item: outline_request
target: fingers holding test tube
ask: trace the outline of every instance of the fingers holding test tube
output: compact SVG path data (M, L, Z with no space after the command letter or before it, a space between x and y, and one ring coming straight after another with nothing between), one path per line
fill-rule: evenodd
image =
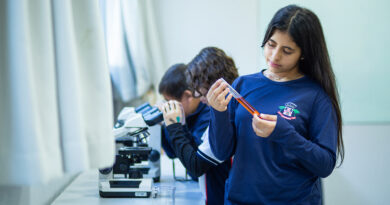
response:
M277 116L275 115L260 114L260 116L259 116L255 114L254 113L252 121L252 125L253 129L257 136L259 136L265 138L269 136L273 131L275 128L277 120Z
M226 110L229 103L232 97L232 96L229 92L228 84L220 79L219 79L212 85L207 94L207 100L210 105L211 106L216 110L222 112Z

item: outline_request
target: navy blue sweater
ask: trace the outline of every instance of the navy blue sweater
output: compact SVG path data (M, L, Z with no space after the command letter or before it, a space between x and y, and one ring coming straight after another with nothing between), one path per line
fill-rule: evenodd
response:
M184 126L179 123L177 123L167 126L172 147L176 155L192 176L199 177L199 182L200 188L206 199L206 205L220 205L224 204L224 190L225 182L228 176L231 165L230 159L224 162L218 160L211 151L208 138L208 130L205 131L202 137L203 143L197 147L193 137L190 137L190 132Z
M261 72L238 78L232 85L249 103L261 113L277 115L276 127L269 137L263 138L256 135L252 127L252 115L233 98L230 102L227 111L221 112L212 109L209 137L211 148L216 157L221 160L225 160L234 155L233 165L226 184L225 192L226 204L321 204L322 195L320 184L320 177L327 177L333 170L336 162L337 132L337 119L330 99L319 85L306 76L302 78L286 82L274 82L267 78Z

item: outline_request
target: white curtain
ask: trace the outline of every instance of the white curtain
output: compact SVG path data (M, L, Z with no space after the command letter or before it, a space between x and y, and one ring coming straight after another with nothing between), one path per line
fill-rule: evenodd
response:
M105 30L110 70L114 86L121 98L122 102L127 102L146 93L152 85L156 89L165 69L163 63L161 50L155 20L153 7L150 0L121 0L115 1L105 0L101 0Z
M62 176L66 172L75 172L109 166L113 164L114 158L114 140L111 132L112 126L112 97L108 66L105 49L103 29L98 1L92 0L53 0L37 0L33 1L19 0L9 0L0 2L0 95L0 185L23 185L37 183L43 183Z

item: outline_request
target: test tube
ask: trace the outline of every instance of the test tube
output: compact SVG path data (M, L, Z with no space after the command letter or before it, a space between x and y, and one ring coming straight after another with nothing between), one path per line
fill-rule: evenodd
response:
M233 87L222 78L220 78L222 81L226 83L229 89L229 93L232 94L232 95L246 110L251 113L251 115L257 114L261 119L260 114L260 113L241 96Z

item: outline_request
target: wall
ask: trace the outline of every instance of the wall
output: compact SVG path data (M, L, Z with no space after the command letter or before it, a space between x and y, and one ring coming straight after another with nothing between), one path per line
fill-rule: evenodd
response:
M340 168L336 168L330 176L324 180L324 196L325 204L330 205L335 205L339 204L346 205L382 205L389 204L390 198L389 192L390 182L388 175L390 172L390 165L388 157L390 153L388 146L390 143L390 125L346 125L344 128L344 140L346 153L344 163Z
M258 20L258 1L254 0L246 0L245 2L233 0L202 0L192 1L170 0L159 1L157 0L153 2L159 35L162 46L162 51L166 64L166 69L173 64L180 62L188 63L203 48L209 46L215 46L221 48L229 55L234 58L240 74L246 74L255 72L259 70L259 57L261 54L259 37L259 33L257 28Z

